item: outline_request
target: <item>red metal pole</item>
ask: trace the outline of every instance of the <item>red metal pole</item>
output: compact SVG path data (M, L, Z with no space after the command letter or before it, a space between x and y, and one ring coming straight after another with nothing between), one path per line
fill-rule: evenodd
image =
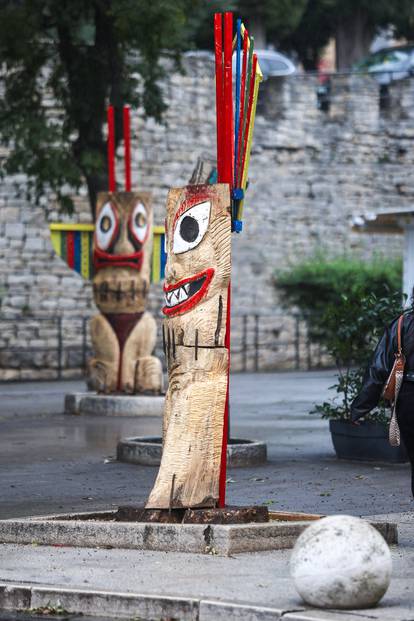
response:
M115 138L114 115L114 110L113 106L109 106L107 112L108 134L107 148L108 150L108 168L109 190L110 192L114 192L116 189L115 164Z
M129 106L124 106L123 111L123 120L124 142L124 152L125 174L125 189L127 192L131 191L131 163L130 140L130 110Z
M215 67L216 89L216 121L217 143L217 164L218 182L223 182L223 145L224 123L223 96L223 38L222 15L217 12L214 16L215 55Z
M224 508L226 500L226 489L227 467L227 449L229 425L229 373L228 371L227 387L223 427L222 449L220 470L219 489L219 501L218 503L220 508ZM226 323L225 347L228 351L228 367L230 370L230 329L231 307L231 283L228 284L228 290Z
M224 16L224 112L224 161L223 165L224 171L224 176L223 181L227 183L232 187L233 183L233 168L234 164L233 157L233 99L232 67L233 23L233 14L227 11Z

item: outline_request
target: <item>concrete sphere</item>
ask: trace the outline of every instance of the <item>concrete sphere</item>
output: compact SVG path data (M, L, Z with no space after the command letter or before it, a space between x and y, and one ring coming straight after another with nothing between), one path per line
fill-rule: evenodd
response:
M391 554L388 545L378 531L366 521L352 516L339 515L323 518L313 523L300 535L294 547L290 561L291 575L297 590L305 602L315 607L351 609L374 607L386 592L390 583L392 566Z

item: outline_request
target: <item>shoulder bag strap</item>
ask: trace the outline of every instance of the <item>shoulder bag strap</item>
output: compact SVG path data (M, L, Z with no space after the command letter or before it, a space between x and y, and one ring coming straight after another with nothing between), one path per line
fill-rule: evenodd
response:
M397 333L397 342L398 354L401 355L402 353L402 327L403 325L404 315L400 315L398 322Z

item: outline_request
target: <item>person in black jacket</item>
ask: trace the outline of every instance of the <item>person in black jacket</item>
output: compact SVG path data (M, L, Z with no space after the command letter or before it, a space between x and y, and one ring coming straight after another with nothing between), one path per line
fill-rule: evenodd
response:
M365 373L361 390L351 405L351 418L354 423L370 412L379 402L382 392L393 366L397 349L397 334L398 316L386 329L375 350L371 363ZM405 312L402 329L402 347L406 360L404 376L397 403L397 418L402 440L405 446L411 463L412 475L412 492L414 497L414 310Z

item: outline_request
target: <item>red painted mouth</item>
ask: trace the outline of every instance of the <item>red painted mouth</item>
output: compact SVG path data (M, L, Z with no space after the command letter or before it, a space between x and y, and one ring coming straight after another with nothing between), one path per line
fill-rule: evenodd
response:
M143 252L142 250L132 254L124 255L115 255L102 251L97 248L95 248L93 255L93 263L95 271L97 271L105 267L128 267L140 271L142 264L143 256Z
M186 312L195 306L205 295L209 285L214 275L215 269L209 268L195 275L168 286L164 285L165 305L162 310L165 315L172 316Z

